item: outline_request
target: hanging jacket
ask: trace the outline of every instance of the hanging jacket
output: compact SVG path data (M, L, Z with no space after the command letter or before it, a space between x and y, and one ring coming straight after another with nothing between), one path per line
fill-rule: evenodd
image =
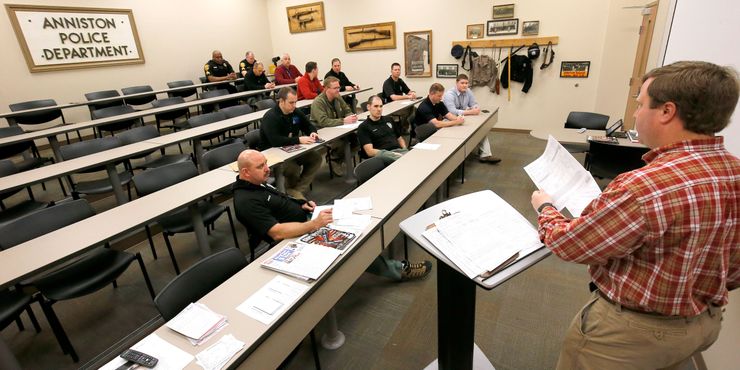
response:
M496 78L498 73L495 61L489 55L480 55L473 58L473 64L471 76L471 87L480 86L487 86L491 92L495 91Z
M532 85L533 73L531 60L525 55L511 55L511 80L524 83L522 90L522 92L527 93ZM501 86L504 88L508 88L509 83L508 78L508 71L507 71L509 62L508 57L503 66L501 74Z

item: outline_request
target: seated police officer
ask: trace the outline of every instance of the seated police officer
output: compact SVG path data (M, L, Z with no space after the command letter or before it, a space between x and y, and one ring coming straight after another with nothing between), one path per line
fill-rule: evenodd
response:
M408 151L405 141L397 125L394 125L390 118L382 116L382 110L383 106L382 99L376 95L372 95L368 100L368 109L369 115L367 119L360 124L357 132L361 147L367 157L373 157L378 156L382 158L387 165L399 158Z
M214 50L212 53L212 59L207 62L204 66L204 71L208 82L215 82L233 80L237 78L236 74L230 64L224 60L220 51ZM234 93L238 90L230 83L215 84L215 88L220 89L227 89L230 93Z

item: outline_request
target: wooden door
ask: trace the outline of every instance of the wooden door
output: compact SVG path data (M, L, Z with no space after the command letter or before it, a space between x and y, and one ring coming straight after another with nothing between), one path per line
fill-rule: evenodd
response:
M641 80L646 71L647 61L653 34L658 6L658 1L646 5L641 14L643 14L639 40L634 62L633 71L629 82L630 88L623 120L624 122L623 130L628 130L634 128L634 119L633 115L636 109L637 105L636 99L640 90L642 82Z

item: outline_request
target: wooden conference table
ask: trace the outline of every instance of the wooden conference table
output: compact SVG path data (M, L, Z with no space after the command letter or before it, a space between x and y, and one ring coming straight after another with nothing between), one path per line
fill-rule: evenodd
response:
M236 310L237 306L273 278L281 274L260 267L259 263L271 254L266 253L199 301L218 313L227 316L230 324L201 346L194 347L182 336L163 326L155 331L156 335L186 352L194 355L217 341L220 337L229 334L246 343L245 348L232 358L226 368L254 369L271 369L277 366L322 318L399 232L398 221L415 212L453 172L465 158L467 148L476 148L481 137L486 135L497 119L497 112L466 119L466 124L457 130L444 133L444 128L424 142L441 145L435 150L413 149L344 198L371 196L374 208L370 211L373 221L363 232L361 240L337 260L320 279L310 284L307 292L272 324L266 325ZM196 362L190 362L186 368L198 369ZM290 241L282 241L280 246ZM394 191L388 191L390 185Z

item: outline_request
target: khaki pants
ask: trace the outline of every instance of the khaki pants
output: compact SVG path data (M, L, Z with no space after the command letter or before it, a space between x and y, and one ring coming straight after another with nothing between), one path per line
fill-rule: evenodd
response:
M286 193L292 196L296 196L295 191L303 195L307 192L312 181L316 173L321 166L323 150L312 150L294 159L284 163L284 173L286 184Z
M657 369L670 368L681 363L696 353L707 349L718 337L721 325L721 308L713 306L708 310L697 316L690 318L664 317L629 311L606 301L595 290L587 303L574 318L566 334L557 367L564 370L593 369L607 370L612 369Z

